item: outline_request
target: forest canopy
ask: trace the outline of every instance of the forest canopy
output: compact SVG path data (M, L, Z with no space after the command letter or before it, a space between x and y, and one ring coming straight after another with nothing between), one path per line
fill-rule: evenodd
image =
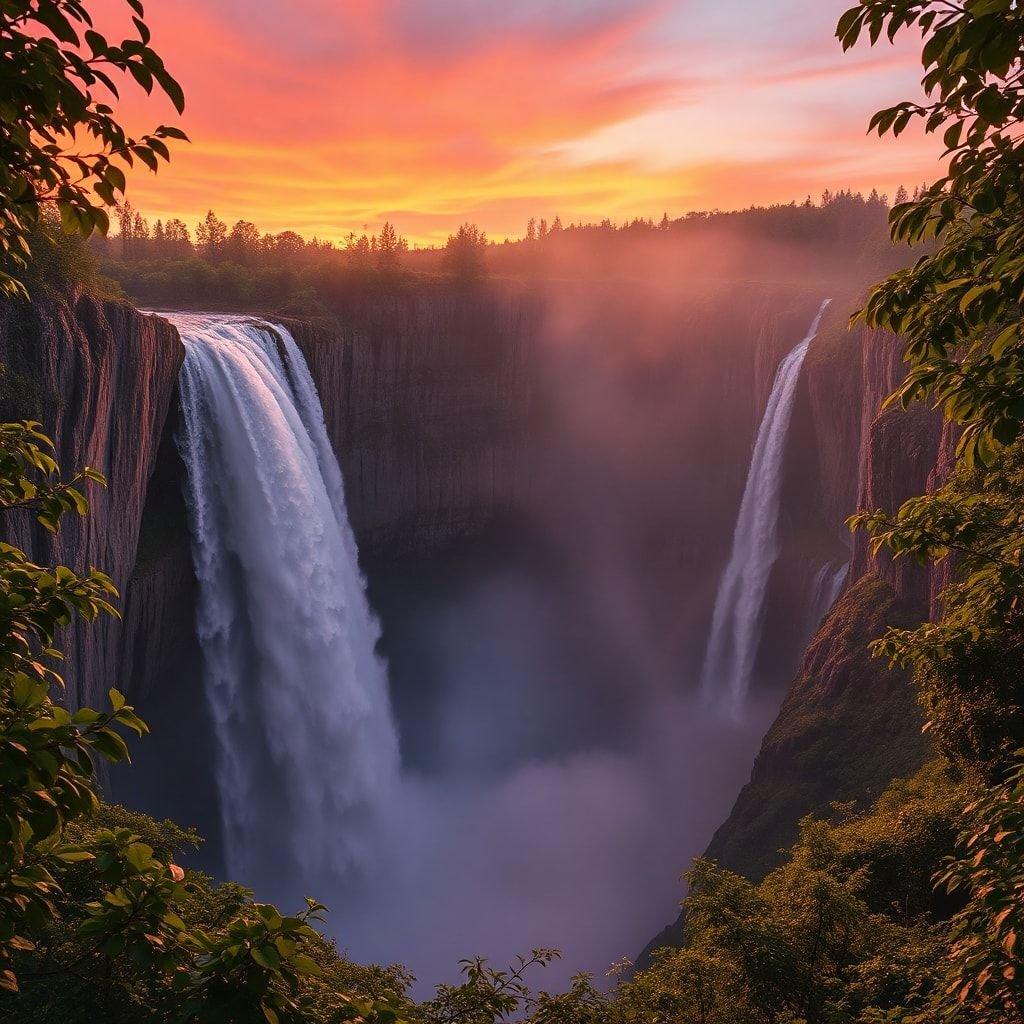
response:
M885 228L890 203L885 195L827 191L819 200L731 212L697 212L674 219L634 219L618 225L609 220L595 224L527 223L523 237L494 242L476 224L462 224L441 248L414 249L389 221L375 234L349 234L340 245L317 238L307 240L291 230L270 235L248 220L229 225L211 210L193 227L178 219L152 221L126 202L117 207L117 234L91 241L102 272L115 280L133 300L149 306L250 308L326 312L353 295L453 284L462 287L485 279L532 281L543 280L665 276L668 271L693 277L741 273L745 275L782 274L797 282L811 268L819 274L830 269L838 276L881 274L900 265L905 256L892 250Z

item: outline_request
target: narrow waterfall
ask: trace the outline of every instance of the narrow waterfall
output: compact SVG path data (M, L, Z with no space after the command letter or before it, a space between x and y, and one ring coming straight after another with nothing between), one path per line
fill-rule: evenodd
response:
M831 561L821 567L812 582L808 636L813 636L838 598L849 571L849 561L837 565Z
M717 592L710 635L700 683L704 696L738 715L748 690L760 640L766 589L772 568L778 556L777 525L785 444L800 370L810 344L815 337L830 300L823 301L805 338L786 356L778 367L764 415L759 427L733 539L731 555Z
M183 420L178 441L187 471L186 497L199 595L197 629L204 660L205 688L217 741L216 775L227 873L249 884L278 890L282 877L304 880L341 877L361 859L374 810L397 775L398 753L384 666L374 650L380 632L367 601L345 505L342 475L327 436L321 405L302 354L288 331L238 316L171 315L187 350L179 382Z

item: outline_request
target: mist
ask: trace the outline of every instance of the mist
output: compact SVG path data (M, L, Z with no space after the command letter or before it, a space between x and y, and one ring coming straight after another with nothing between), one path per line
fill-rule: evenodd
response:
M482 778L465 771L405 778L398 803L388 811L382 855L347 899L333 926L339 945L359 961L405 963L419 979L418 993L425 995L436 982L456 980L458 959L479 953L502 963L539 945L560 948L564 958L547 970L542 983L557 988L579 969L602 975L613 962L635 957L667 919L683 893L679 872L704 848L746 776L750 758L773 708L753 708L742 724L718 718L710 721L692 697L650 703L641 723L614 750L598 746L559 756L533 758ZM466 728L466 717L459 713L453 729Z
M479 332L472 317L451 319L461 333L445 341L444 373L489 374L512 345L525 366L520 397L491 422L475 406L447 409L439 392L401 429L397 455L415 460L478 443L473 432L502 429L501 466L515 448L515 500L435 543L371 544L359 554L370 606L378 620L401 769L352 825L298 831L329 837L304 861L327 866L300 871L254 840L246 853L255 866L235 876L286 909L311 894L331 908L327 927L341 949L358 962L399 962L415 973L417 997L458 978L460 959L481 954L500 965L541 945L563 951L541 983L556 989L581 969L602 979L611 964L637 955L673 917L684 890L680 876L705 849L747 779L761 738L777 711L823 597L822 570L846 563L840 524L819 524L801 489L790 494L782 466L779 571L764 586L773 626L751 649L753 661L742 707L726 709L699 691L716 597L730 553L755 439L779 362L800 342L824 298L835 295L838 324L860 273L778 237L768 243L701 225L689 247L614 237L615 259L634 276L610 282L595 264L608 255L558 238L536 279L494 280L445 296L445 302L520 304L521 318L495 317L509 336ZM208 788L210 749L160 739L161 725L176 719L154 707L155 755L135 766L133 805L201 824L212 840L198 863L219 875L227 858ZM276 828L270 791L245 807L255 834ZM339 759L311 762L298 736L287 736L288 758L315 773ZM195 780L168 796L166 778ZM356 845L364 852L355 866L340 853ZM350 509L359 497L345 480Z
M423 558L369 566L371 600L381 615L405 766L395 803L384 810L378 849L367 867L329 902L340 909L333 929L340 946L357 961L402 962L417 976L417 995L458 976L458 960L478 953L501 964L540 945L563 950L542 983L557 988L582 969L602 979L611 963L634 957L671 918L685 890L679 876L705 847L747 778L758 744L782 697L779 681L752 694L737 714L727 714L698 694L698 680L718 577L726 560L759 409L732 405L724 382L750 360L760 312L730 310L730 290L673 291L668 267L646 287L608 296L583 287L548 286L538 349L534 428L541 457L521 506L482 538ZM796 295L782 341L804 337L811 298ZM708 443L721 423L732 436Z

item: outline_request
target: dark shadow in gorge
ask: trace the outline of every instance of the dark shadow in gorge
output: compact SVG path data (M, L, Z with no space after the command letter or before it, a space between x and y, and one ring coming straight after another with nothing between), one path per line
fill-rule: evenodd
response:
M394 559L379 557L365 560L370 600L383 625L381 649L387 659L405 771L426 776L470 774L477 778L497 776L529 761L567 755L591 747L620 748L638 711L628 681L637 670L631 652L595 605L583 579L545 537L521 518L507 517L480 536L431 552Z

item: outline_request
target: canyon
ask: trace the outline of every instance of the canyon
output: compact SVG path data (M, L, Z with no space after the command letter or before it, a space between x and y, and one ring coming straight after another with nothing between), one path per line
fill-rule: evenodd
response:
M569 737L538 727L506 738L495 732L486 755L472 752L474 770L497 771L502 758L554 756L615 744L639 690L665 695L697 687L719 578L727 562L754 441L779 365L803 335L824 298L832 298L797 379L782 468L776 560L766 584L764 620L749 685L767 727L747 783L718 831L696 840L727 867L758 878L773 866L805 813L827 814L832 801L867 801L929 756L907 680L869 657L866 644L888 625L912 624L932 614L942 579L871 552L843 523L860 506L889 509L943 479L952 442L936 414L923 409L877 411L902 374L899 339L846 326L863 282L823 280L792 283L722 282L616 289L564 282L557 287L498 281L469 288L440 284L400 294L352 297L329 318L282 320L302 351L323 405L328 433L343 472L349 513L373 605L381 618L404 761L427 779L457 755L432 731L445 671L429 668L438 651L415 638L414 627L464 588L479 566L527 565L567 590L582 637L560 641L559 656L576 661L566 684L550 683L542 699ZM202 861L214 870L224 861L219 817L210 783L213 743L195 627L197 597L178 450L182 342L168 320L84 295L0 306L3 416L41 419L67 469L89 463L107 474L109 487L92 493L93 514L52 539L26 519L14 521L9 537L41 561L105 568L121 592L122 619L66 635L70 704L98 703L110 685L119 685L154 727L131 767L106 780L112 798L198 826L209 838ZM820 625L816 619L822 573L850 563L840 597ZM656 941L673 941L678 922Z

